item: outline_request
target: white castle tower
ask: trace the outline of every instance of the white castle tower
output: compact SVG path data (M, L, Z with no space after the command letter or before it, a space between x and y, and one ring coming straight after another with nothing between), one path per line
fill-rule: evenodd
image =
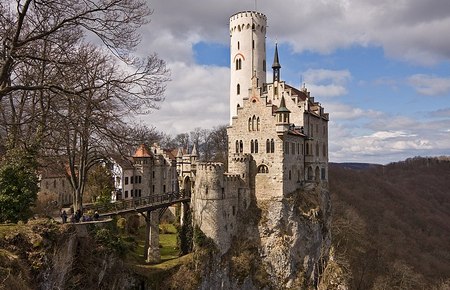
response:
M265 15L259 12L251 11L247 11L234 14L230 18L230 69L231 73L230 86L230 124L232 118L237 115L237 106L243 107L243 98L248 97L248 91L251 87L253 78L256 77L256 86L262 86L266 81L266 49L265 45L266 27L267 19Z

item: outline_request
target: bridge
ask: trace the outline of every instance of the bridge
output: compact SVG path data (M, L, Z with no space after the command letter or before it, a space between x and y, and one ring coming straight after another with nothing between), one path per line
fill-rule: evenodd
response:
M180 223L182 224L188 207L187 203L191 201L191 196L183 190L180 191L167 193L147 196L145 197L138 197L131 199L118 201L102 205L94 205L91 209L98 212L100 217L106 217L131 213L139 213L145 218L146 224L146 237L144 249L144 259L148 262L152 262L156 263L160 262L159 235L159 220L166 209L173 204L181 203L181 212Z
M159 209L166 209L167 207L177 203L189 202L191 198L190 195L186 194L182 191L173 192L143 197L139 197L131 199L123 200L101 205L94 205L91 209L98 212L100 217L104 217L136 212L139 213L144 213L149 211L153 211Z

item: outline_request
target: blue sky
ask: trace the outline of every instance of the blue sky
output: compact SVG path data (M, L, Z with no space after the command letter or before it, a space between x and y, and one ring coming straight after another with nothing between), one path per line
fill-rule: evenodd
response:
M450 0L401 0L397 1L345 0L297 0L261 1L256 4L259 11L268 16L267 41L268 64L273 56L274 43L278 41L282 78L292 85L299 87L303 81L308 89L330 114L330 162L368 162L385 163L402 160L408 157L450 155L450 37ZM165 59L172 72L172 81L167 84L166 97L159 110L141 118L144 122L170 134L189 132L197 127L209 128L228 123L229 61L229 39L228 26L229 16L239 11L254 10L255 1L187 0L181 2L173 0L157 0L150 4L154 11L150 23L142 31L143 38L138 53L144 54L155 52Z

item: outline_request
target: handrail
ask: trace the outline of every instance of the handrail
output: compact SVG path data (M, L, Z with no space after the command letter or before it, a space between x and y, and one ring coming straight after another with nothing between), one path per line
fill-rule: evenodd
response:
M101 215L114 215L119 214L124 212L135 211L143 211L149 208L156 208L163 207L190 199L190 196L186 195L184 191L164 193L164 194L151 195L143 197L139 197L131 199L118 201L107 204L98 205L94 205L92 209L96 211Z

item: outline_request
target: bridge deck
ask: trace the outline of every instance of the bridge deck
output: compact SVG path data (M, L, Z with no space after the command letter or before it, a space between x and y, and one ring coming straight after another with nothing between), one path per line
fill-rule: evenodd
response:
M170 193L161 194L157 195L153 195L126 200L122 200L103 205L95 205L92 209L98 212L100 217L110 216L134 212L141 212L150 211L161 208L164 208L177 203L182 202L190 202L190 196L186 196L182 193L178 192L172 192Z

